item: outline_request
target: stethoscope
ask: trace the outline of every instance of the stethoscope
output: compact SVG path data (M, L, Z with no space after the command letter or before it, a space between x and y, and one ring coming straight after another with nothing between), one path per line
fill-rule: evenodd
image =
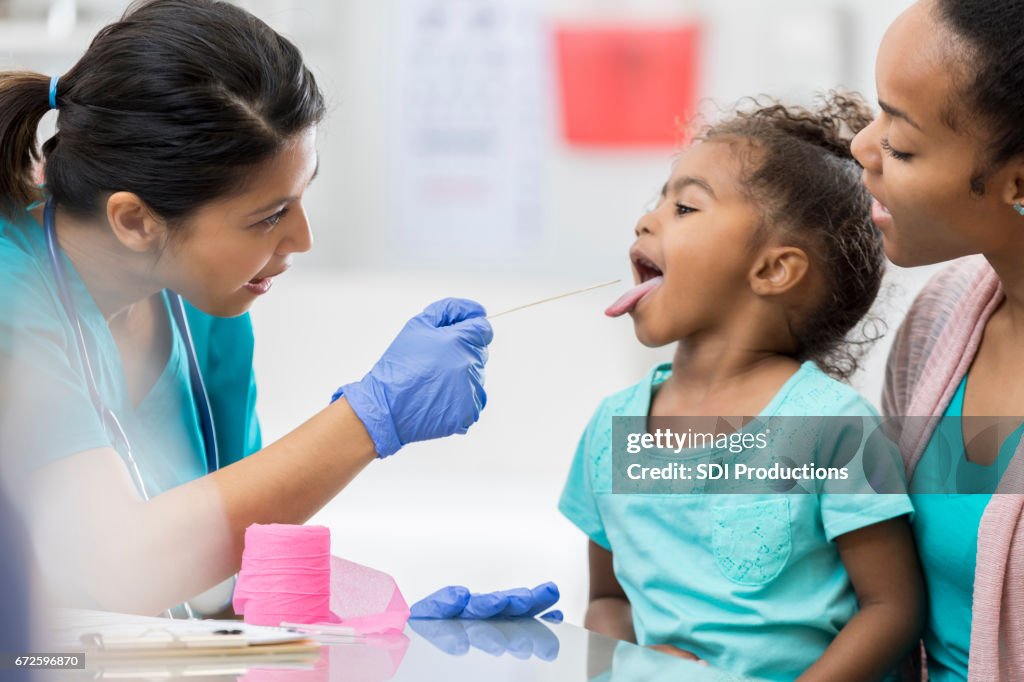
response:
M91 401L114 447L123 458L142 498L148 502L150 496L133 453L125 430L113 410L103 401L91 363L80 318L68 285L66 273L56 236L55 221L56 204L50 196L44 207L44 227L50 261L63 307L71 325ZM219 469L219 458L213 414L186 315L183 299L179 294L166 290L172 316L181 336L188 357L190 381L193 399L199 418L203 439L207 469L209 474ZM191 608L186 602L184 608L189 617L195 617ZM233 583L233 578L225 582Z

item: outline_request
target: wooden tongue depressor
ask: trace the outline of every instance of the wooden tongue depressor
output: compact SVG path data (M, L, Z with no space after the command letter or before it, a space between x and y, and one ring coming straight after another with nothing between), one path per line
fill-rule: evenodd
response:
M560 294L529 303L517 306L487 317L488 320L492 320L503 315L559 299L587 292L620 283L622 279L617 279L610 281Z

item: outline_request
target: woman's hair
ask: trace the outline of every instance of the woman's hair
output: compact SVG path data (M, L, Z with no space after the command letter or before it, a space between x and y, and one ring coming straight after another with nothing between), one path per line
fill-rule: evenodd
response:
M326 112L323 96L297 48L258 19L238 7L219 0L148 0L132 4L120 20L101 29L79 61L60 78L55 100L59 110L56 134L43 144L46 190L63 209L86 217L104 213L104 200L116 190L136 193L158 215L172 224L180 223L204 203L241 190L259 165L274 156L293 136L318 123ZM40 156L35 144L38 124L49 108L50 78L39 73L0 72L0 209L11 215L39 197L32 171Z
M820 266L825 279L825 291L810 314L789 324L797 345L796 358L815 360L824 371L844 380L854 373L864 352L883 333L880 320L862 325L858 334L851 333L870 310L880 288L885 263L881 237L871 219L871 198L861 181L862 170L849 151L853 136L872 121L873 113L859 96L832 93L813 109L784 106L771 99L751 99L724 120L706 127L698 136L704 140L739 140L751 143L742 158L741 188L762 213L762 223L754 239L760 242L777 235L807 250L812 262Z
M938 0L935 6L938 18L952 33L959 49L963 50L966 64L954 74L957 93L949 104L948 120L956 128L960 118L979 119L986 129L987 154L983 166L972 179L972 190L979 195L985 192L984 180L989 173L1014 157L1024 153L1024 126L1020 125L1024 108L1024 0Z

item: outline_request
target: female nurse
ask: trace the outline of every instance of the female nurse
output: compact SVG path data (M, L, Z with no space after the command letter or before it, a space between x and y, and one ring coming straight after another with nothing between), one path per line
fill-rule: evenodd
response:
M888 256L896 265L915 266L959 259L932 279L917 298L899 332L889 359L882 408L890 415L911 416L904 433L904 453L916 510L914 528L931 601L924 642L931 681L970 680L984 682L1024 679L1024 498L1024 484L1024 457L1020 429L1000 435L1001 447L978 447L979 423L962 417L1024 416L1024 237L1024 3L1019 0L919 0L894 22L883 39L877 58L877 88L882 114L854 141L854 152L864 168L864 181L875 199L873 210ZM955 433L953 462L944 453L947 426ZM941 425L914 416L946 416Z
M253 523L303 523L375 458L389 456L408 443L466 432L484 407L483 370L492 333L481 305L453 298L434 303L408 323L364 379L340 387L334 402L277 442L262 448L254 411L253 338L247 311L291 265L292 256L312 247L302 196L317 173L316 129L325 111L323 96L295 46L244 10L215 0L155 0L135 4L121 20L103 29L71 70L57 78L31 73L0 73L0 434L5 480L25 483L19 504L31 518L44 572L61 574L55 589L73 604L155 614L220 584L238 570L245 528ZM57 133L36 151L37 125L49 109L57 109ZM225 602L224 590L205 601L208 611ZM281 354L301 352L299 336L294 347L274 349ZM361 322L352 319L349 334L358 335ZM34 181L41 160L44 184Z

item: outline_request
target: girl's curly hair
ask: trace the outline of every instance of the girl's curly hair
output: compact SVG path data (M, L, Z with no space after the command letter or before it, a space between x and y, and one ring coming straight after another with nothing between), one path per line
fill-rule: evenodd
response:
M858 95L834 93L824 96L815 108L791 107L766 98L749 98L726 119L707 126L697 136L703 140L743 139L751 141L750 154L743 160L742 189L761 210L764 218L757 239L780 235L804 249L823 272L828 287L813 311L803 319L790 321L790 330L797 343L796 359L812 359L828 374L845 381L855 372L868 347L885 333L881 319L865 319L879 291L885 267L881 236L871 221L871 198L861 181L861 168L853 158L850 147L853 136L873 120L873 112Z

